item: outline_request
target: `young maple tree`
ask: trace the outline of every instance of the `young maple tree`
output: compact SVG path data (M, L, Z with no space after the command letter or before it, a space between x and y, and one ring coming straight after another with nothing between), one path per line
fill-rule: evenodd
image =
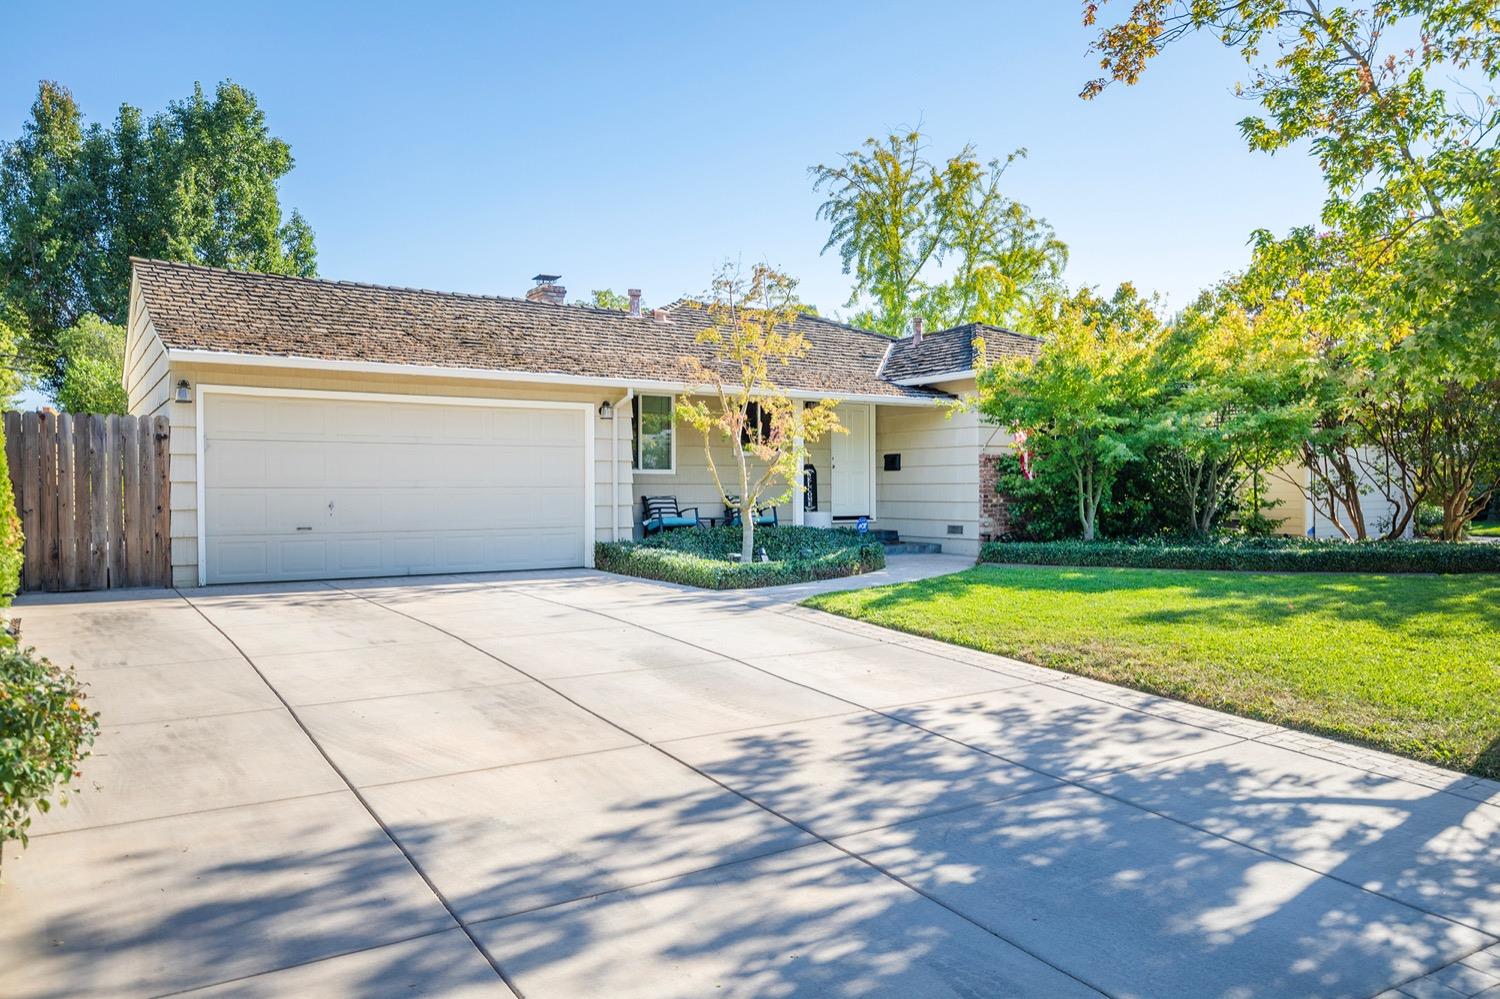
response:
M695 337L698 343L713 347L712 361L690 356L682 359L687 382L695 387L676 401L676 414L703 434L706 461L727 508L736 509L742 530L741 559L753 560L756 510L785 502L802 489L801 471L809 444L832 432L847 432L838 422L833 401L806 402L791 398L776 380L776 373L807 353L811 346L794 324L803 309L795 296L796 281L764 264L757 264L746 278L736 266L723 266L699 306L707 311L710 324ZM712 445L717 441L727 444L738 492L728 491Z
M1038 357L999 357L978 372L978 408L992 423L1026 432L1025 443L1037 460L1066 468L1073 479L1077 513L1084 541L1096 539L1099 511L1123 465L1139 459L1149 434L1143 415L1155 391L1149 377L1151 346L1160 329L1155 302L1141 298L1132 287L1122 286L1110 300L1101 300L1088 288L1052 303L1034 317L1031 324L1045 339Z

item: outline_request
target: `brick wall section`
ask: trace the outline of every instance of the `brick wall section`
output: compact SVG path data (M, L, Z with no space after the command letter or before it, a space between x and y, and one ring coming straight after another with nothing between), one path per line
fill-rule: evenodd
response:
M1000 455L982 454L979 459L980 463L979 486L980 493L979 530L981 540L989 540L1008 534L1012 526L1008 498L996 491Z

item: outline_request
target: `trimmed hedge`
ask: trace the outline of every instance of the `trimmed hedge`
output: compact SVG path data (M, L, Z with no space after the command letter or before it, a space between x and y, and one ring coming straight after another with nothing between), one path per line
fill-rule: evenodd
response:
M886 564L883 544L865 540L854 531L785 526L758 529L755 535L757 552L763 548L772 561L743 563L730 559L741 550L740 527L720 527L671 530L641 541L595 543L595 568L610 572L718 590L769 586L843 577L882 569Z
M1141 568L1294 572L1434 573L1442 574L1500 572L1500 545L1419 541L1350 541L1301 538L1224 538L1199 540L1171 539L1132 541L989 542L981 547L980 561L988 563Z

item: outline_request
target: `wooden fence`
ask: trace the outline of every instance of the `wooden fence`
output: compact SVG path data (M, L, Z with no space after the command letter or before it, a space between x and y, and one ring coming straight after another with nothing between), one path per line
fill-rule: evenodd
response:
M22 591L65 591L170 585L169 420L164 416L146 417L46 412L5 412L6 458L25 539Z

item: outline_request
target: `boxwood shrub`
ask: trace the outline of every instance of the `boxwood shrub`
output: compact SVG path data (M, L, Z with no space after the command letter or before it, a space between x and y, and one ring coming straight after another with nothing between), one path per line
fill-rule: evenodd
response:
M988 542L981 549L980 562L998 563L1111 567L1292 572L1446 573L1500 572L1500 545L1419 541L1350 541L1301 538L1226 537L1214 539L1160 539L1133 541Z
M763 548L771 561L742 563L735 559L742 545L739 527L723 527L671 530L641 541L602 542L595 545L595 567L601 570L717 590L768 586L850 576L886 567L884 547L849 530L785 526L757 529L755 539L757 554Z

